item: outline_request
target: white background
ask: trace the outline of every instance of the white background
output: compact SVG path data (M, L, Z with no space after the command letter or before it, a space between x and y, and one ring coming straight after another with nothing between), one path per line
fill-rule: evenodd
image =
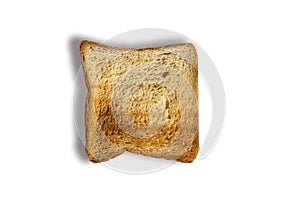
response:
M153 1L142 1L68 1L35 1L9 1L0 3L1 40L0 47L1 64L0 81L1 100L0 109L0 160L0 199L51 199L55 198L102 199L160 199L164 198L189 199L256 199L260 198L299 199L300 171L300 87L300 22L299 1L236 0L218 1ZM129 175L116 172L101 165L86 162L85 155L80 154L78 141L73 129L72 104L74 78L75 74L72 41L86 37L101 41L128 30L147 27L170 29L186 35L199 43L211 57L218 69L224 84L227 102L226 121L222 136L214 151L204 160L185 165L174 165L162 171L146 175Z

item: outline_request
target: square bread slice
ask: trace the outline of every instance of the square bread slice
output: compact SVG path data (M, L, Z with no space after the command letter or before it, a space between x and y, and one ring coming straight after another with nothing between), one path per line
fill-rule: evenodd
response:
M86 104L86 151L89 158L92 162L99 162L106 161L119 155L126 151L159 158L163 158L183 162L192 162L196 157L199 150L198 113L198 63L196 50L193 45L189 43L172 45L161 47L140 49L118 48L83 40L80 45L81 56L88 93Z

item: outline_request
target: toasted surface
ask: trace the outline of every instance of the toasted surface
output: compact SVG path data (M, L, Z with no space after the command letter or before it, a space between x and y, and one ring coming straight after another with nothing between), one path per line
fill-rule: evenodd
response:
M198 84L197 55L194 46L190 44L181 44L156 48L140 49L123 49L111 47L88 41L82 41L80 47L86 82L89 92L86 107L86 120L87 136L86 151L91 161L96 162L105 161L119 155L126 150L135 153L161 158L177 160L183 162L193 162L199 150L198 115Z

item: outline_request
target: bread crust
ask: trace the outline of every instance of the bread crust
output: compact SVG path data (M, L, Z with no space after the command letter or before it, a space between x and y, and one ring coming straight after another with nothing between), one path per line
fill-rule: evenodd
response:
M94 46L98 43L90 42L86 43L81 41L80 48L81 56L84 72L86 83L88 90L88 94L86 100L86 111L85 115L86 135L86 140L85 151L88 156L89 160L95 163L107 161L123 153L126 150L123 150L111 143L105 136L100 128L98 123L96 119L94 101L93 102L94 89L89 78L88 71L86 62L85 57L88 52L86 51L90 45Z

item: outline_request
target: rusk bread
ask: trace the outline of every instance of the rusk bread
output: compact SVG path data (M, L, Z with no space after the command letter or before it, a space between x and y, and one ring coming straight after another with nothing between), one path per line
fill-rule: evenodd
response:
M196 157L199 150L198 115L198 83L197 54L193 44L179 44L156 48L138 49L116 48L97 43L86 41L82 41L80 45L81 56L88 92L86 104L86 151L91 161L96 162L106 161L119 155L125 151L160 158L175 160L182 162L192 162Z

